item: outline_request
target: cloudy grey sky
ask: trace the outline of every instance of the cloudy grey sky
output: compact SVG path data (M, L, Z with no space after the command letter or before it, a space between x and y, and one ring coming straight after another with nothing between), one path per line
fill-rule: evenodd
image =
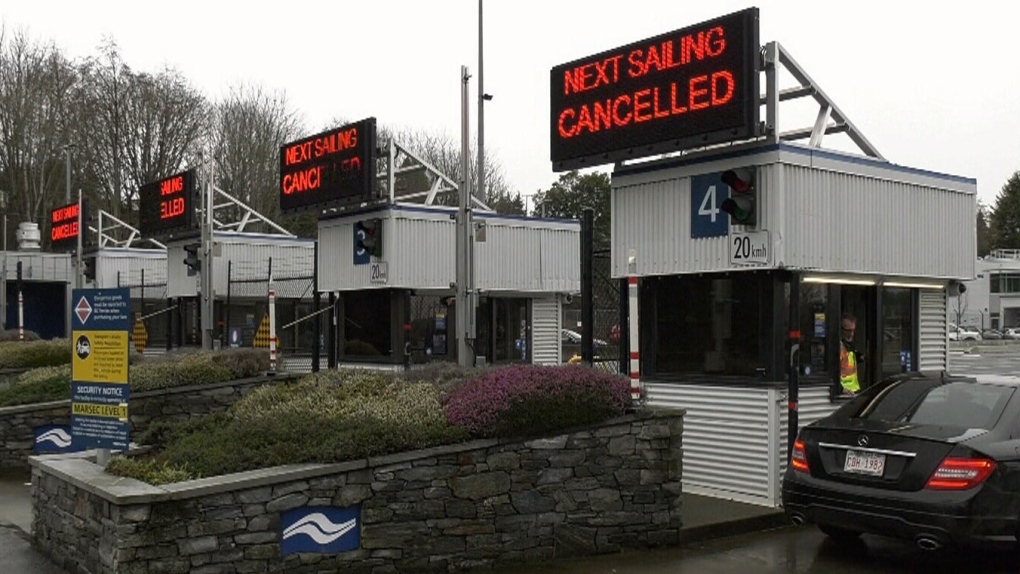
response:
M884 155L894 163L977 178L980 201L991 205L1006 179L1020 167L1020 52L1015 41L1020 3L975 1L939 4L913 1L861 0L852 3L759 0L755 3L720 0L699 3L673 0L485 0L484 88L495 97L485 108L485 146L496 155L512 185L527 195L556 181L549 159L549 69L557 65L755 5L760 8L761 42L779 41ZM284 91L313 134L334 117L361 118L375 115L381 124L441 131L460 138L460 65L477 72L477 0L398 0L364 2L317 0L263 3L200 1L152 2L93 0L48 2L5 2L0 17L7 29L25 29L34 39L51 40L71 57L93 55L105 36L116 40L127 63L137 70L154 72L166 64L178 69L211 99L242 81ZM801 105L782 110L780 131L810 126L818 109ZM472 130L476 129L477 75L471 84ZM852 149L845 136L832 136L824 143L840 149Z

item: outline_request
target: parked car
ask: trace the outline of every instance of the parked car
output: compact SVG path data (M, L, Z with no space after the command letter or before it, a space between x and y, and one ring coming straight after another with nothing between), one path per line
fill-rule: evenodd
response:
M582 341L582 336L579 332L567 329L561 329L561 343L572 345L581 345ZM606 341L596 338L593 341L593 347L607 346Z
M999 331L995 329L986 329L981 332L981 336L983 340L999 340L1003 339L1003 334Z
M972 327L963 326L965 327L960 327L955 330L950 332L950 340L969 341L967 340L976 341L982 340L982 334Z
M1020 339L1020 327L1015 327L1013 328L1009 328L1004 331L1003 336L1005 339L1009 339L1013 340Z
M1020 378L988 375L965 377L943 374L914 373L895 376L867 389L828 416L803 428L797 437L781 491L785 512L797 523L814 523L833 540L844 541L869 533L911 540L924 550L933 550L950 545L996 547L1014 547L1020 527L1020 460L1016 438L1020 432Z

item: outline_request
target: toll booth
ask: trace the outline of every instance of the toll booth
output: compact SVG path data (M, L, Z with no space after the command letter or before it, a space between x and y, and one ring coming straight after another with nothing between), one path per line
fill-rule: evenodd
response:
M399 368L437 361L457 362L454 293L456 279L455 208L397 202L320 220L319 231L320 290L329 294L335 305L336 348L330 351L339 365ZM506 215L480 209L474 212L475 285L479 293L474 348L476 365L517 362L541 364L561 364L560 318L563 298L580 290L580 223L576 221ZM367 225L377 242L367 250L358 242Z
M781 483L789 446L800 428L841 406L840 340L849 338L863 356L857 367L863 388L900 371L945 371L948 351L947 303L975 273L976 180L892 163L886 159L778 41L759 45L759 10L751 8L556 66L551 71L551 161L556 171L616 163L612 173L612 277L627 285L629 317L623 322L621 356L628 356L632 392L651 406L684 409L683 491L775 507L781 503ZM817 107L808 127L791 126L804 107L789 105L809 98ZM841 334L841 317L856 317L856 330Z
M641 380L650 405L686 408L684 478L685 490L776 505L788 438L789 332L799 334L793 361L798 373L800 427L841 405L839 378L839 331L841 314L852 313L857 321L856 343L866 358L859 368L862 387L899 372L947 369L947 303L958 282L974 277L976 181L897 165L885 161L782 142L615 169L613 176L613 275L620 278L637 277ZM708 195L726 186L719 178L729 170L753 173L757 204L755 225L736 225L725 212L700 209ZM903 216L907 204L915 216Z
M311 321L293 322L312 313L314 286L314 260L315 240L290 235L227 231L214 231L212 268L215 316L214 344L226 347L268 347L268 337L258 337L260 330L269 333L269 291L274 290L276 300L277 336L281 353L309 353L318 336ZM167 304L174 306L173 346L201 345L200 273L195 263L190 264L200 243L198 236L172 239L167 242Z
M132 333L133 348L139 352L158 353L166 349L168 340L170 314L165 311L168 299L167 268L167 252L165 248L107 247L100 248L84 255L86 287L125 288L130 289L133 328Z
M50 339L70 336L69 311L72 285L74 280L74 262L69 254L46 253L31 249L5 252L0 266L3 270L3 293L0 300L4 302L3 313L5 329L16 330L19 325L19 283L22 300L21 313L24 329L36 333L44 339ZM19 263L21 270L21 282L17 281Z

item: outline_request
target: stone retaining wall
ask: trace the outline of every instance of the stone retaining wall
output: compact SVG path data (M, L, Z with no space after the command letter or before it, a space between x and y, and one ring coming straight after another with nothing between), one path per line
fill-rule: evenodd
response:
M296 377L292 375L278 375L273 377L262 377L211 384L173 388L132 394L129 408L132 438L144 432L153 421L161 420L172 421L186 420L194 416L224 411L248 392L264 385L293 381ZM11 467L28 467L28 457L33 454L34 438L33 429L46 425L71 425L70 399L67 400L0 408L0 469Z
M234 573L284 571L291 573L447 571L621 551L625 549L679 544L681 523L681 410L632 414L585 430L522 442L484 440L331 465L292 465L155 487L129 479L110 476L87 460L56 456L33 457L32 490L35 519L32 529L36 544L59 565L93 573ZM354 544L347 552L321 547L291 554L284 544L309 543L311 534L284 534L288 515L332 511L352 512L357 522L332 544ZM318 533L343 531L323 522Z

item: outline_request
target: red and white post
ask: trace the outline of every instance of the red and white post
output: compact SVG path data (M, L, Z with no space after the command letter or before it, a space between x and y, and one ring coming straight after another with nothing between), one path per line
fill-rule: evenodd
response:
M19 337L19 341L24 341L24 310L23 293L19 289L18 296L18 321Z
M634 402L639 401L641 397L640 363L638 300L638 277L629 275L628 281L629 315L629 347L630 351L629 362L629 368L631 391L631 397Z
M277 346L275 308L275 290L269 289L269 335L270 373L275 373L277 365Z

